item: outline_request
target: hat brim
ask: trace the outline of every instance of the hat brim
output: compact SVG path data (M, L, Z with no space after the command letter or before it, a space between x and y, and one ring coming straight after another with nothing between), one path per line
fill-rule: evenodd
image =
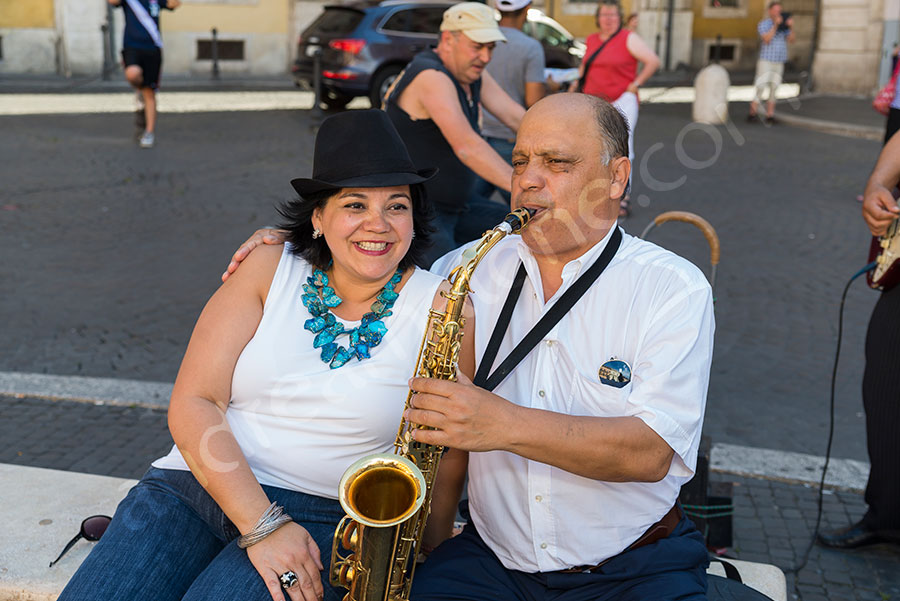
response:
M298 178L291 181L292 186L302 196L325 191L332 191L344 188L374 188L418 184L429 180L438 172L438 168L434 167L420 170L416 172L382 173L362 175L334 182L329 182L308 178Z
M461 30L469 39L477 43L482 44L501 41L506 42L507 40L503 33L497 28L484 28L482 29L473 29Z

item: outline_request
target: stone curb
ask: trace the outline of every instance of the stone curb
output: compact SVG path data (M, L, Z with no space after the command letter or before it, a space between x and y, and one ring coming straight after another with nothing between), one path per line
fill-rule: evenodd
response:
M848 137L858 138L876 141L881 141L884 136L884 132L883 128L879 128L831 121L778 113L775 118L781 122L790 126L817 131L824 133Z
M157 409L167 409L172 391L172 384L159 382L150 382L122 379L84 377L80 376L64 376L11 372L0 372L0 393L20 398L25 397L86 402L101 404L147 407Z

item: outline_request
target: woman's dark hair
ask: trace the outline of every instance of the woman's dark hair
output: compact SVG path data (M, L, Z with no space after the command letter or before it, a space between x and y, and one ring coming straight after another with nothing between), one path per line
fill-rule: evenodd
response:
M314 229L311 220L314 210L325 206L329 199L337 195L340 191L327 190L291 200L277 207L277 211L285 219L277 227L289 231L285 241L292 243L292 253L303 258L317 268L325 270L333 259L324 237L313 239L312 234ZM410 184L414 238L407 253L400 261L399 268L406 269L415 265L421 265L425 252L431 245L431 234L436 230L431 226L432 212L426 201L424 184Z

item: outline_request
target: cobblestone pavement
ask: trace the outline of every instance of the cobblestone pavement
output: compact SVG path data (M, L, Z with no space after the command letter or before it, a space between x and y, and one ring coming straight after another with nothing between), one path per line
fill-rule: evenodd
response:
M198 312L219 283L219 274L238 243L257 227L276 221L274 206L290 196L289 179L309 173L315 121L308 110L231 113L161 114L158 145L148 152L133 143L131 118L128 114L0 117L0 254L0 318L4 324L5 353L0 354L0 370L172 382ZM716 227L723 246L717 286L717 338L705 432L715 441L816 454L825 451L829 381L836 339L839 295L847 278L865 263L868 237L855 200L879 151L879 144L780 126L768 127L742 122L746 106L731 104L736 126L715 128L690 124L690 105L643 105L637 129L638 158L634 183L635 214L624 225L636 234L659 212L678 208L700 213ZM859 282L852 288L847 303L842 366L838 376L835 457L866 459L860 385L864 328L876 295ZM671 223L652 232L651 239L707 267L708 249L696 229Z
M808 547L815 524L818 504L818 488L717 474L710 478L714 481L733 483L734 512L733 522L734 540L733 547L725 550L727 555L743 560L775 564L787 572L798 565ZM850 552L830 549L816 545L812 547L807 564L798 573L787 573L789 597L800 598L804 601L884 601L900 599L900 546L878 545ZM825 491L820 529L825 530L842 527L861 518L866 509L862 496L856 493Z
M98 406L85 403L0 396L0 462L137 479L143 474L150 462L168 452L172 445L164 411L133 407ZM734 505L732 546L725 549L726 556L749 561L770 563L787 570L797 565L807 547L816 518L817 490L813 487L713 473L711 479L717 487L729 482ZM811 551L808 563L797 575L788 574L789 597L809 601L884 601L900 598L900 547L876 547L854 552L839 552L815 546ZM860 517L865 509L861 494L826 491L823 503L822 529L840 527Z

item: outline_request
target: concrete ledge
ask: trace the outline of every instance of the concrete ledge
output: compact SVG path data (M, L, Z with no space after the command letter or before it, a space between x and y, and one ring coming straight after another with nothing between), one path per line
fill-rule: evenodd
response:
M0 464L0 480L4 484L0 492L0 523L14 525L19 538L6 541L0 548L0 601L54 601L90 551L92 543L80 540L52 569L48 565L78 531L82 520L94 514L112 515L117 505L137 481L125 479L5 464ZM784 574L775 566L730 560L737 567L745 583L777 601L786 601ZM708 573L725 575L720 565L712 564Z
M0 547L0 601L54 601L91 549L92 542L79 541L52 569L47 566L78 532L83 518L97 514L112 515L118 503L136 482L132 480L38 468L0 464L0 523L6 524L7 535Z

